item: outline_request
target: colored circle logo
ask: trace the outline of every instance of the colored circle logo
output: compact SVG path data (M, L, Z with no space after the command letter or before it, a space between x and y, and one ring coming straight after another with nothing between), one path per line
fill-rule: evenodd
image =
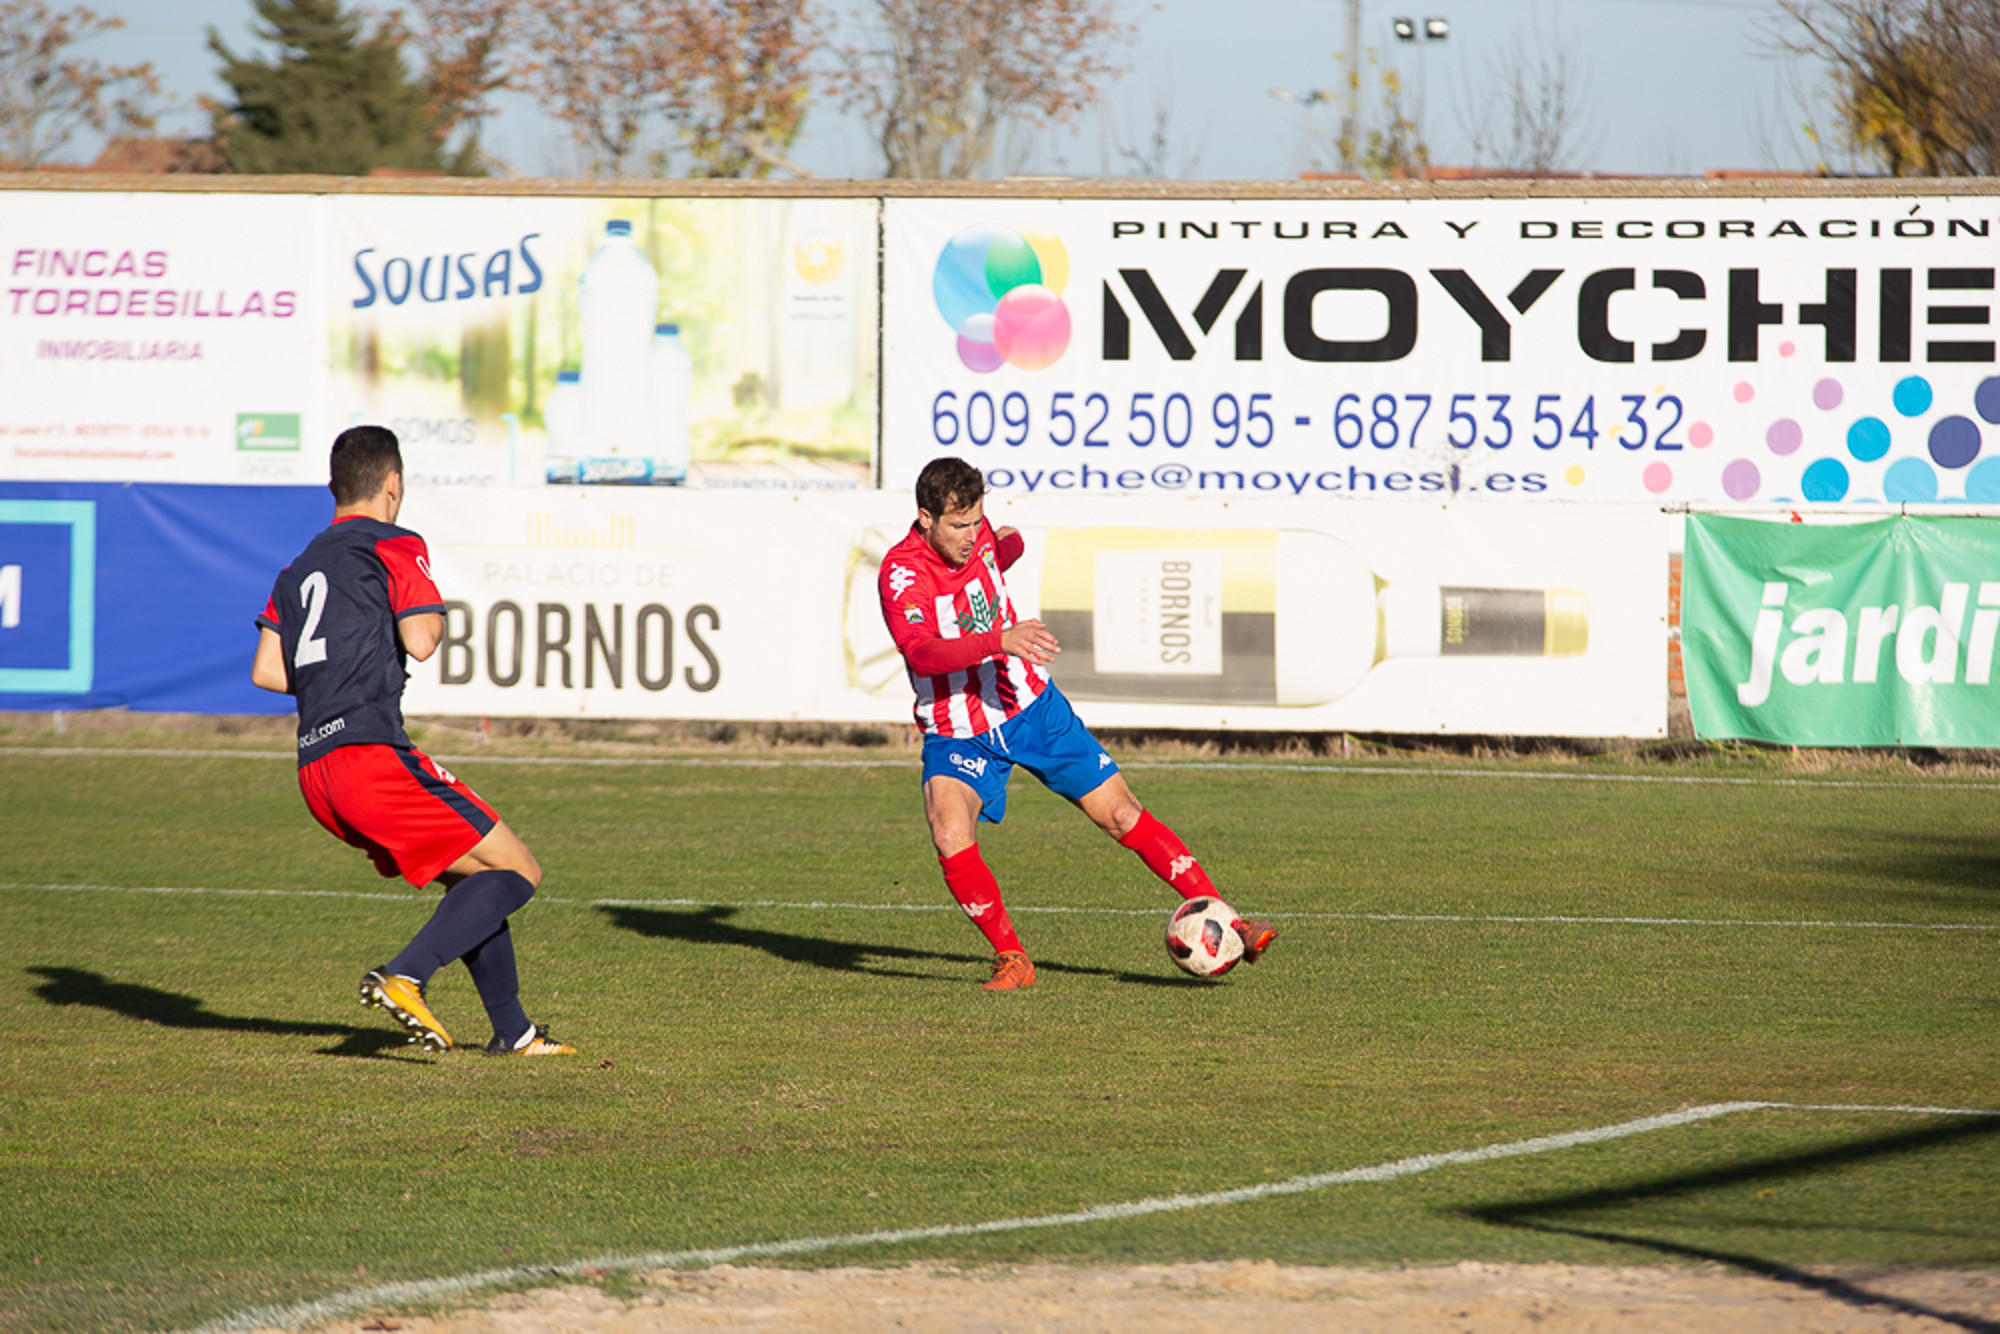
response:
M1029 371L1050 366L1066 352L1071 333L1070 315L1061 297L1068 278L1068 255L1060 239L1048 231L982 224L960 231L943 248L934 273L933 292L940 313L957 337L957 349L962 363L975 372L988 373L1007 363Z

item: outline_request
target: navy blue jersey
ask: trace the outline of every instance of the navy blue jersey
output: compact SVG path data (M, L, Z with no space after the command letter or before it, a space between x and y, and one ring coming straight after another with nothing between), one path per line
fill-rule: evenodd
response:
M258 625L273 629L281 639L289 692L298 699L298 753L301 766L341 746L363 744L410 745L400 710L407 656L397 633L397 621L408 616L445 610L441 596L430 575L427 548L418 533L363 516L348 516L325 528L279 575Z

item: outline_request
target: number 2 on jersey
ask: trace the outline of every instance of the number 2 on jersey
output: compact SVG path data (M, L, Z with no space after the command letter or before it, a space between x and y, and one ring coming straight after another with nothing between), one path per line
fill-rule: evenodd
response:
M323 571L313 571L300 584L300 594L306 618L294 655L294 667L299 668L325 661L328 657L326 641L316 634L326 604L328 581Z

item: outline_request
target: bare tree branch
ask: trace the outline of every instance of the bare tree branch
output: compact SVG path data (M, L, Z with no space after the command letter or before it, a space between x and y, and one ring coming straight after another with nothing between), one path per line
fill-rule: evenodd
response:
M0 163L29 168L52 160L80 130L131 135L152 129L156 119L152 106L161 89L151 62L115 67L69 53L79 41L125 26L120 18L102 17L82 6L58 13L39 0L0 0Z
M846 46L831 82L845 107L859 112L874 128L889 177L963 179L977 176L992 157L1001 130L1011 123L1037 127L1066 123L1100 98L1107 83L1124 71L1109 54L1130 35L1114 16L1114 0L874 0L866 43Z
M1574 169L1590 149L1582 138L1586 102L1578 62L1572 50L1537 26L1516 38L1489 67L1489 78L1496 88L1485 105L1459 111L1460 127L1472 145L1475 166L1490 154L1496 167L1536 177Z
M2000 7L1991 0L1778 0L1792 26L1777 39L1784 50L1821 59L1829 70L1843 140L1890 175L1990 175L2000 168Z

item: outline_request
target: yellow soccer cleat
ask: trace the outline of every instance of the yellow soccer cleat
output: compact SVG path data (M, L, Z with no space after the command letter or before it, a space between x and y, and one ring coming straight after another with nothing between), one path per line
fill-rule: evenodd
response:
M378 969L365 974L360 986L360 1000L365 1007L385 1009L412 1034L410 1042L431 1051L442 1052L454 1046L451 1038L427 1005L422 984L413 979L388 973Z

